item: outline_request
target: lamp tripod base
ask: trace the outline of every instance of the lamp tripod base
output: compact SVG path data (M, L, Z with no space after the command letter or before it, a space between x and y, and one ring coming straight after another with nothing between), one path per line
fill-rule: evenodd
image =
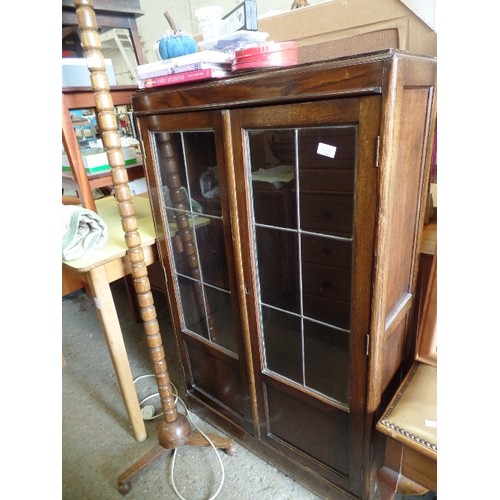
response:
M184 415L179 413L176 420L172 423L164 421L160 424L158 434L160 442L118 477L118 490L122 495L126 495L131 489L131 482L134 477L151 464L155 462L169 451L182 445L189 446L200 446L207 447L211 446L210 442L206 439L204 435L198 432L193 432L187 419ZM208 438L217 449L223 449L228 455L233 456L235 453L233 439L215 435L207 434Z

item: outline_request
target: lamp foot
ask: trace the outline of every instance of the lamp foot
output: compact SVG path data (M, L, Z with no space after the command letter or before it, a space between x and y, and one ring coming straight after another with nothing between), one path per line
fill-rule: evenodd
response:
M178 414L179 424L175 425L164 422L160 423L159 434L160 444L158 444L149 451L118 477L118 490L122 495L126 495L130 491L132 479L140 472L159 459L170 450L182 445L191 446L202 446L207 447L212 446L202 433L192 431L186 418L182 414ZM206 435L216 448L224 450L228 455L233 456L235 455L234 443L233 439L216 435L208 434Z

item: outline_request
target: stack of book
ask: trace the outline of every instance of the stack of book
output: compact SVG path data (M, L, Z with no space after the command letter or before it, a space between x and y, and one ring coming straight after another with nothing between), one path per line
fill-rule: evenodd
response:
M232 55L228 53L214 50L205 50L174 58L137 66L138 80L138 85L140 89L176 84L192 81L222 78L231 75L231 71Z

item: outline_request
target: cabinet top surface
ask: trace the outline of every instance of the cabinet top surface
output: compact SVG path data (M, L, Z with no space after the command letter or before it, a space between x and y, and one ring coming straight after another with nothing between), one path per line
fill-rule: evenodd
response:
M428 86L433 86L435 82L436 58L430 56L418 55L395 49L387 49L381 51L278 68L268 68L234 75L221 79L186 83L139 90L132 97L134 111L138 116L147 114L222 108L281 102L290 102L307 99L324 99L341 95L381 94L392 73L403 71L405 84ZM395 72L388 71L391 66L395 68Z

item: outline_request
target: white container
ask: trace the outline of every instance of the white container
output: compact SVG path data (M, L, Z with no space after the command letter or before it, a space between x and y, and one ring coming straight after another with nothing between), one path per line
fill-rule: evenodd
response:
M80 151L82 155L82 159L87 173L95 173L108 171L112 168L109 164L106 151L102 148L87 148ZM135 148L126 147L128 148L122 148L125 166L134 165L138 163L138 159ZM70 163L67 155L62 153L62 171L71 171Z
M204 41L205 40L218 39L221 33L223 24L221 19L217 19L219 20L203 21L198 23L199 28L203 36Z
M200 8L195 11L195 16L199 22L216 20L222 18L223 9L219 6L209 6L207 7Z
M218 38L221 33L223 25L222 16L223 11L221 7L217 6L211 6L198 9L194 12L197 19L199 28L204 40L208 40Z

